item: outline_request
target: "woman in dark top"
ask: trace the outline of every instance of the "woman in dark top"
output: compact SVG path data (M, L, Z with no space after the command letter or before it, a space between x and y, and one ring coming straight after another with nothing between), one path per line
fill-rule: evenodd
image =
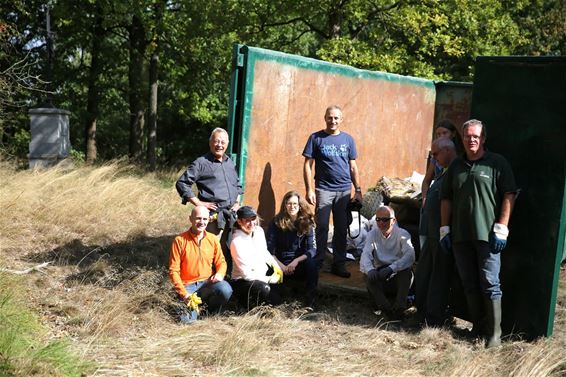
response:
M284 286L291 281L302 281L306 286L304 299L306 306L312 307L314 303L318 281L318 268L314 259L316 252L316 247L314 227L314 216L307 204L296 191L290 191L284 195L279 212L270 224L267 234L267 248L274 256L285 276L283 282Z

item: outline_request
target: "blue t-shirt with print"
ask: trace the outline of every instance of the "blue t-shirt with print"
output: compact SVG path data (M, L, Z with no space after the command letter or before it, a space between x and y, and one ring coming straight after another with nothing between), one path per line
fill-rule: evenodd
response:
M354 140L349 134L342 132L336 135L331 135L322 130L310 135L303 151L303 157L315 159L315 187L319 189L330 191L347 191L351 189L351 178L349 161L357 159L357 152Z

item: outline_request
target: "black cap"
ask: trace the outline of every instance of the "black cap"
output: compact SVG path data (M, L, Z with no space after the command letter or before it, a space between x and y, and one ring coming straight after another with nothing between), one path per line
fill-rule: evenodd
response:
M250 218L257 217L257 214L255 210L250 206L241 206L237 211L237 218L242 219L246 218Z

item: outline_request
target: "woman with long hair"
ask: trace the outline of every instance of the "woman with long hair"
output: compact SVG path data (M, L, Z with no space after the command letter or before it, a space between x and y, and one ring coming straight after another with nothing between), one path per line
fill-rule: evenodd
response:
M235 295L242 306L250 309L258 305L265 304L277 305L281 303L281 298L277 285L283 280L283 274L277 262L269 252L267 248L265 235L263 230L259 225L259 218L255 210L249 206L244 206L237 209L237 221L233 233L230 248L233 263L232 278L232 285Z
M316 251L314 214L307 204L296 191L290 191L285 194L282 200L280 210L271 223L267 233L267 248L274 256L285 276L284 284L293 281L299 281L306 285L304 301L306 306L313 307L316 296L316 290L318 282L318 269L315 259Z

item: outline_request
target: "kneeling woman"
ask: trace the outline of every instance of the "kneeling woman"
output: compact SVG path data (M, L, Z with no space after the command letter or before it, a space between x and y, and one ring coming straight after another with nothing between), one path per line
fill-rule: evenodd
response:
M276 261L267 249L264 231L258 224L257 214L251 206L243 206L237 212L237 219L230 248L233 263L232 282L234 293L241 305L249 309L257 305L266 304L278 305L282 302L277 285L283 281L283 273Z
M296 191L290 191L284 195L279 212L270 225L267 235L268 250L275 256L285 276L285 282L296 280L303 282L306 287L304 301L306 306L312 307L314 303L318 281L318 269L315 260L316 248L314 226L314 216L306 203Z

